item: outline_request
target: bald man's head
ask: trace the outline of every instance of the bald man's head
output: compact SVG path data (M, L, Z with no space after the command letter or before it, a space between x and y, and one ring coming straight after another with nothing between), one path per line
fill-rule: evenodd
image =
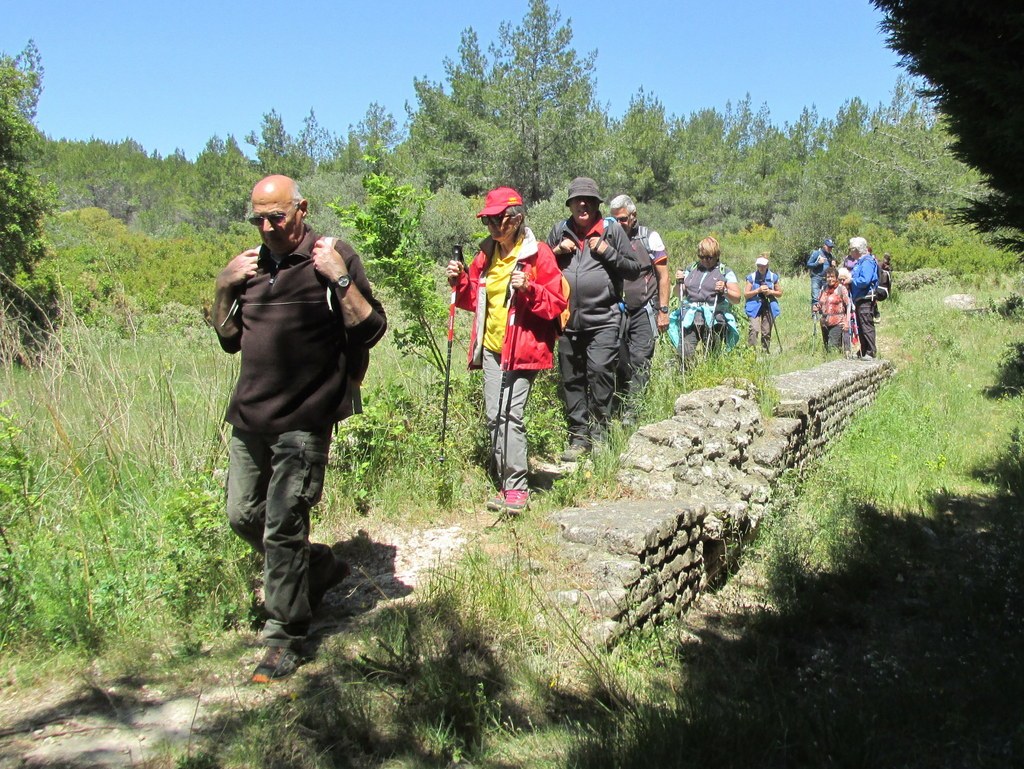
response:
M254 202L258 199L273 198L278 200L282 195L290 200L302 199L299 195L297 183L289 177L282 175L270 175L260 180L253 188L252 197Z
M305 235L304 220L308 206L307 201L302 198L296 183L293 179L282 175L270 175L261 180L254 186L251 197L252 221L259 229L263 243L274 255L283 256L293 252L301 242Z

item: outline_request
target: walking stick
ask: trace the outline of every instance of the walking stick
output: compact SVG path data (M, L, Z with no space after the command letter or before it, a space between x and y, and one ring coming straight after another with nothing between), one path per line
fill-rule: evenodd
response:
M454 285L451 291L447 332L447 352L445 370L445 377L442 414L442 424L440 440L440 451L439 462L443 463L445 459L445 447L450 386L451 360L453 344L456 304L456 291ZM452 250L453 259L464 264L463 249L462 245L453 245Z
M702 363L706 363L711 358L711 348L716 338L716 323L717 307L719 295L716 291L711 313L711 326L705 325L705 330L704 349L702 355Z
M772 311L771 300L762 295L762 312L767 312L770 325L768 350L770 353L771 339L773 335L779 347L779 354L783 354L783 348L780 333L777 327L777 317L772 315Z
M772 331L778 344L779 350L779 355L783 354L783 347L780 333L778 329L777 317L772 317L771 322L772 327Z
M680 369L684 377L684 390L685 388L685 360L684 331L684 283L680 278L677 282L679 305L679 314L678 318L679 330L679 341Z

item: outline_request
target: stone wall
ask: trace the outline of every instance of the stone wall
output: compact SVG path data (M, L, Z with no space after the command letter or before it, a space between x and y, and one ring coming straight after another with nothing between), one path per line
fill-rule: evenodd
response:
M821 456L830 440L840 434L857 412L872 402L881 386L893 373L891 362L843 359L772 379L781 399L772 418L764 419L750 387L725 385L684 395L676 401L673 418L639 428L621 458L620 479L630 498L559 511L552 516L566 542L565 552L582 584L578 589L562 591L556 597L594 619L595 639L611 645L634 627L681 614L724 566L726 559L754 534L781 474Z

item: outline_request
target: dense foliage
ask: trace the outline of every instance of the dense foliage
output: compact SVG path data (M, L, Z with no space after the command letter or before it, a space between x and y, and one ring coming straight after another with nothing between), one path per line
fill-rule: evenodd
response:
M42 68L36 48L30 43L19 55L12 57L0 52L0 198L3 202L3 215L0 219L0 270L11 276L30 267L43 254L42 219L53 206L52 190L39 180L33 169L41 138L33 122L41 88Z
M1021 44L1024 39L1024 16L1018 3L1010 0L983 3L955 0L874 0L874 5L886 14L884 25L892 48L902 55L910 71L927 79L926 92L948 118L950 130L957 137L951 148L957 156L979 170L990 187L989 194L975 198L966 209L966 217L988 231L1012 230L1001 235L1005 242L1024 254L1024 154L1018 141L1024 130L1024 80L1020 76L1024 60Z

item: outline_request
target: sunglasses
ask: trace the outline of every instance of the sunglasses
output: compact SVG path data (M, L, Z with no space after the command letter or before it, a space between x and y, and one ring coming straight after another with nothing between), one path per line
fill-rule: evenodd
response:
M263 226L264 221L268 221L273 226L279 226L294 209L294 205L288 212L275 212L264 214L255 215L248 217L247 221L254 226L259 227Z
M483 223L488 226L500 226L505 220L509 218L509 213L504 213L501 215L487 215L480 217Z
M632 217L630 216L632 215L627 215L625 216L615 217L616 221L620 223L625 223L629 222Z

